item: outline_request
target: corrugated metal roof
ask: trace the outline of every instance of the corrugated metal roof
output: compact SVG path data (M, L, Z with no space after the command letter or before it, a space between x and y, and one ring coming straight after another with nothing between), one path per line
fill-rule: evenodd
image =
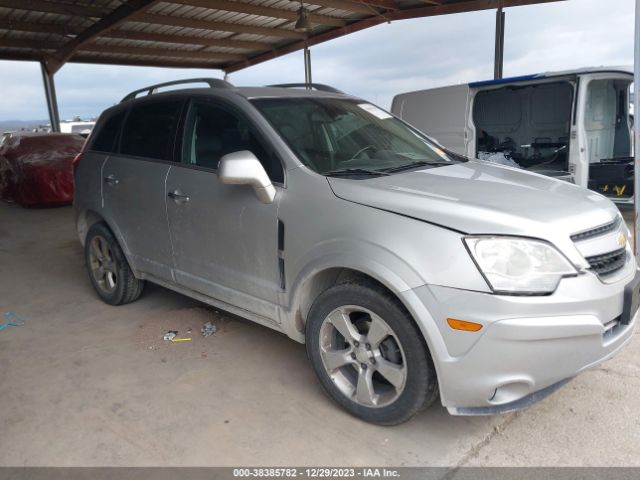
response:
M300 4L298 0L0 0L0 59L42 61L52 73L66 62L80 62L156 66L216 68L231 72L313 45L388 21L554 1L561 0L320 0L304 1L312 26L310 33L296 32L294 28Z

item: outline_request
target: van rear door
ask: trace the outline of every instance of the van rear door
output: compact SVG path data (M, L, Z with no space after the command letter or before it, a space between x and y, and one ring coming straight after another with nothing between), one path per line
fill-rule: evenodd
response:
M457 153L468 156L475 156L475 152L467 149L469 135L466 130L469 111L469 86L465 84L406 93L394 97L392 105L392 113L426 134L432 137L444 146Z

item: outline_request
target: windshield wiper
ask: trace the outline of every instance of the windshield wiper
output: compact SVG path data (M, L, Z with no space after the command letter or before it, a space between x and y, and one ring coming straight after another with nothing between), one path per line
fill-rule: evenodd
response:
M366 168L346 168L342 169L331 170L323 173L323 175L328 176L342 176L361 175L376 176L389 175L387 171L364 169Z
M405 164L399 166L386 168L382 170L387 173L394 173L422 166L437 166L452 165L452 162L440 161L424 161L416 161Z

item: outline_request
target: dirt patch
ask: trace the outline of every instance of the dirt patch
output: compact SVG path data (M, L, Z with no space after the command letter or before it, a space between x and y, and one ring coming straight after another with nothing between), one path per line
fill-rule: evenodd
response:
M165 363L167 357L175 355L206 358L214 351L214 344L217 339L241 327L241 322L235 320L228 315L209 307L194 307L158 312L151 312L139 321L134 338L135 343L139 348L157 352L162 354L162 359ZM201 332L202 325L210 321L216 326L216 332L208 337L204 337ZM189 341L165 341L162 336L169 331L177 331L177 339L191 338Z
M77 255L83 255L83 249L81 244L79 240L73 239L74 240L69 240L61 242L58 246L59 249L65 250Z

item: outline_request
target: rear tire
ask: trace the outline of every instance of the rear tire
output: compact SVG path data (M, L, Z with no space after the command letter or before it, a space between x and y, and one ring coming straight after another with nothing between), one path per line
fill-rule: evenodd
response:
M437 397L437 382L435 369L422 334L405 308L391 293L374 284L363 281L334 285L318 296L309 313L306 328L306 348L314 370L325 390L331 398L353 415L369 422L381 425L394 425L407 421L423 408L431 404Z
M143 291L145 282L136 278L130 268L123 252L113 234L104 223L96 223L90 227L85 242L85 261L90 280L98 296L105 302L111 305L121 305L133 302L139 298Z

